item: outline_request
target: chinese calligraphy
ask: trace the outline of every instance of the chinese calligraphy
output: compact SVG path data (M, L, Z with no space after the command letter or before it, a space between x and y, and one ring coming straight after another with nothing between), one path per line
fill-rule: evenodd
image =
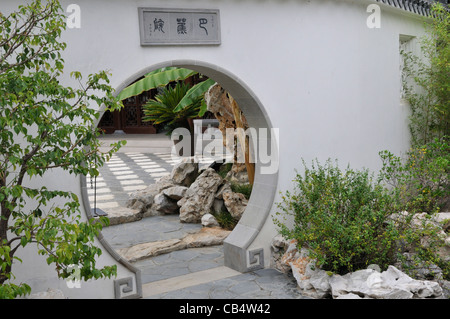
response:
M164 25L164 21L161 19L159 19L155 18L153 24L154 22L154 31L158 31L156 30L163 32L161 33L165 33L163 29Z
M207 9L177 9L155 8L139 8L140 33L141 39L141 45L214 45L220 44L220 21L219 10Z
M186 18L177 18L177 33L180 34L187 34L186 22Z
M205 18L200 18L199 21L199 27L205 30L206 34L207 35L208 35L208 31L204 25L208 23L208 20Z

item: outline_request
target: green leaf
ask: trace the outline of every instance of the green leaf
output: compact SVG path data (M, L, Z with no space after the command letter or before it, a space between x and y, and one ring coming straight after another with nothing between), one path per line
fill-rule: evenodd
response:
M201 117L203 117L207 110L207 105L204 99L202 99L201 104L201 105L198 116Z
M174 109L174 112L177 112L183 109L193 103L195 99L204 94L210 87L216 83L214 80L210 79L207 80L199 83L191 88L186 94L183 98Z
M183 80L197 74L197 72L187 69L181 68L177 68L155 73L150 73L142 79L122 90L118 96L118 100L123 100L133 96L139 95L143 92L159 87L165 86L171 82Z

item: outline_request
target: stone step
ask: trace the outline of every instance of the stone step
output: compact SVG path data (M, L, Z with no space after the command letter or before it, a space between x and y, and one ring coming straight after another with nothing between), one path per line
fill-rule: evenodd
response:
M191 287L196 285L203 284L217 280L229 278L241 274L241 273L225 266L220 266L222 267L218 267L205 270L171 278L153 282L148 283L142 285L143 298L145 298L181 289Z

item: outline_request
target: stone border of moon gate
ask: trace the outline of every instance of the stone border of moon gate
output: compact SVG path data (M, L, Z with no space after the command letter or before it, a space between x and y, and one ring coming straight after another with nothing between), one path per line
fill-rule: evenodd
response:
M232 232L224 242L224 265L240 272L246 272L258 269L264 268L264 247L250 247L261 231L270 213L276 193L278 182L278 169L267 169L267 160L261 161L256 157L255 162L255 176L252 194L244 214ZM249 87L236 76L216 65L196 60L171 60L147 67L129 77L117 87L116 92L119 92L129 85L136 79L156 69L164 67L179 67L191 69L203 74L213 79L232 95L244 114L250 127L257 130L264 129L269 133L265 136L258 136L258 145L271 145L271 160L269 165L278 167L279 158L277 138L274 134L273 127L265 109L262 104ZM124 297L140 297L142 293L142 288L140 271L117 254L100 233L98 238L107 252L117 261L136 274L136 293ZM83 203L88 218L92 218L90 202L87 193L86 177L82 178L81 183ZM129 292L131 287L120 288L124 282L130 282L130 278L119 278L115 283L116 298L122 298L123 293ZM268 238L267 245L269 245L272 238ZM100 111L100 120L104 107Z

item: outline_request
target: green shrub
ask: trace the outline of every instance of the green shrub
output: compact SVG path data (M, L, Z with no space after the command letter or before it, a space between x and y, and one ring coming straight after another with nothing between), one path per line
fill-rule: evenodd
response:
M238 193L240 193L244 195L246 199L249 199L252 191L252 185L247 183L248 184L243 184L232 182L231 184L231 188L233 192Z
M220 168L218 172L217 173L224 179L230 170L231 170L233 163L224 163Z
M294 216L293 228L288 227L285 223L275 219L275 223L279 226L280 232L285 238L297 240L298 246L308 248L310 256L317 260L317 265L325 270L341 274L348 272L366 268L371 264L377 264L383 269L394 262L397 254L396 242L399 238L402 230L388 218L392 213L397 211L394 198L379 183L374 183L372 177L367 170L356 171L348 168L343 172L329 160L322 166L314 161L311 168L307 168L304 162L305 170L303 176L297 173L295 180L295 190L284 194L278 207L285 216Z
M397 193L401 209L413 213L417 213L426 212L431 213L445 210L450 208L450 147L449 138L444 137L433 141L422 146L412 148L407 154L406 159L403 160L399 157L387 151L379 152L383 163L383 167L380 173L380 180L392 186L393 191Z
M227 211L223 211L219 212L213 213L217 221L221 227L227 230L233 230L236 225L238 221L234 219L232 215Z

